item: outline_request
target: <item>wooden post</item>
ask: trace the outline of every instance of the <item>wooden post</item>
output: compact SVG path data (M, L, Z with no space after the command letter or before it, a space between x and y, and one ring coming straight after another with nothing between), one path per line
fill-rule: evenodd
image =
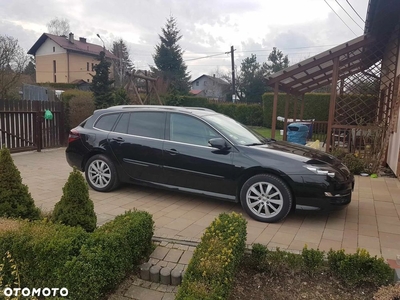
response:
M65 115L64 102L60 102L56 104L58 104L60 113L59 116L60 116L58 121L59 131L59 139L60 137L59 145L63 146L67 145L67 141L65 138L66 133L65 120Z
M284 118L285 116L284 125L284 131L283 140L286 141L287 139L287 127L288 119L289 103L290 95L288 94L286 95L285 104L285 113Z
M297 122L297 108L298 96L295 96L294 101L294 109L293 122Z
M333 61L333 69L331 85L331 89L330 102L329 111L328 124L326 142L326 152L329 152L330 150L332 138L332 126L334 121L335 111L337 93L336 89L337 83L339 76L339 57L335 57Z
M301 97L301 107L300 116L300 120L303 121L304 109L304 104L305 94L302 94Z
M42 146L42 113L40 109L40 101L34 101L33 103L33 107L35 112L34 116L35 114L34 121L35 119L34 127L34 131L35 141L37 152L41 152Z
M277 82L275 83L274 92L273 109L272 115L271 138L275 138L276 125L277 117L277 110L278 94L279 82Z

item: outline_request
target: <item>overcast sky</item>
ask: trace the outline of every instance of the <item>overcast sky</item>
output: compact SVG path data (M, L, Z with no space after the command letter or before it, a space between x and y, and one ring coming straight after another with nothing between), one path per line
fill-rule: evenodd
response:
M153 65L154 46L160 41L158 36L170 15L175 17L182 36L180 45L185 52L183 56L193 80L203 74L224 73L229 72L231 64L229 55L224 53L230 50L232 44L235 49L235 63L239 68L242 60L254 53L260 62L266 61L272 47L276 47L288 55L291 63L295 63L363 34L364 23L351 8L349 2L365 21L368 0L325 0L293 0L125 0L116 0L112 1L94 0L0 0L0 34L12 36L17 39L22 47L27 51L47 28L46 24L55 17L68 19L75 38L86 37L90 43L102 44L95 34L99 33L109 48L117 38L123 38L127 43L132 61L137 69L149 69L149 65ZM347 26L334 14L333 9L343 20ZM221 53L210 58L194 59ZM346 11L354 20L347 15Z

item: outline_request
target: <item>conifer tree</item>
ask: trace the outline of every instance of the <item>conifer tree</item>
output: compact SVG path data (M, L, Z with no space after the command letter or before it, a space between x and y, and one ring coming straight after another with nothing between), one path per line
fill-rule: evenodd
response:
M9 149L3 147L0 151L0 217L11 217L16 218L20 217L26 219L34 220L40 218L40 210L35 206L34 201L30 194L26 185L22 183L22 179L19 171L15 165L11 156Z
M92 90L95 100L95 105L96 109L108 108L113 105L114 100L113 99L113 86L114 81L109 78L111 62L106 59L105 52L101 51L98 58L99 62L94 68L96 74L92 76L93 78L91 88L91 92Z
M96 228L97 217L94 211L94 205L92 200L90 199L89 194L88 186L82 174L75 168L70 174L68 179L63 189L63 194L60 201L55 206L52 217L53 221L62 223L63 224L71 226L80 226L90 233Z
M184 52L181 48L178 43L182 36L177 28L176 22L175 18L171 17L167 20L166 26L162 30L162 35L159 35L161 42L155 47L156 52L153 57L156 67L151 70L159 76L162 76L169 84L169 90L180 94L187 94L190 89L190 76L187 71L187 67L184 62L182 57Z

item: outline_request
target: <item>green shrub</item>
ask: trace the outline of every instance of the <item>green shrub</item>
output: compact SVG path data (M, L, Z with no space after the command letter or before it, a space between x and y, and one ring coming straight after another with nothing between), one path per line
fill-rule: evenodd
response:
M18 268L22 286L30 288L47 287L66 287L69 292L69 299L78 299L82 300L100 299L108 292L115 287L136 264L152 250L153 221L151 215L146 212L134 211L118 216L92 233L88 233L79 227L73 227L41 221L31 222L22 222L18 230L0 231L0 264L4 255L9 252ZM0 273L8 284L14 278L10 264Z
M237 267L244 253L246 237L246 220L241 216L235 213L228 214L224 213L218 216L205 231L200 243L197 247L188 266L182 283L177 294L176 299L227 299L230 292Z
M90 233L96 228L97 217L94 211L94 205L92 201L89 197L88 185L80 172L75 168L70 174L68 179L63 189L63 194L60 201L55 206L52 216L52 220L55 222L59 222L66 225L73 226L80 226Z
M154 224L151 216L148 212L135 211L133 212L127 212L123 215L118 216L112 221L104 225L91 234L84 246L81 249L79 255L66 263L66 267L61 277L64 278L65 284L68 289L71 299L78 299L82 300L89 299L100 299L102 295L114 288L141 259L150 254L152 247L151 239L153 234L153 228Z
M346 284L350 286L355 286L363 284L370 284L378 287L382 285L387 285L393 282L393 271L385 262L383 258L371 257L367 251L359 248L355 254L349 254L345 255L343 250L337 251L332 250L328 252L328 261L332 271L337 276Z
M18 230L4 232L0 234L0 257L3 257L7 251L10 253L18 266L21 279L21 285L28 287L64 287L64 279L59 277L60 273L67 272L65 265L67 261L78 255L81 247L89 235L81 228L68 227L60 224L45 223L40 221L34 222L23 222Z
M114 90L113 94L114 100L114 105L125 105L130 104L131 101L126 90L123 88L119 88L115 90ZM93 109L94 107L94 102L93 104ZM93 110L94 112L94 109Z
M67 131L74 127L78 125L86 118L93 114L95 109L93 93L89 91L75 90L68 90L63 93L61 98L64 104L65 114L65 124Z
M252 245L252 251L250 257L250 266L256 269L260 270L264 270L265 268L264 263L265 265L266 258L269 252L269 251L266 246L265 246L261 244L257 243Z
M301 254L304 266L305 272L312 276L324 265L324 253L325 252L317 250L313 249L308 249L306 245L303 249Z
M0 151L0 217L26 218L32 220L39 219L40 215L40 211L35 205L27 186L22 183L22 179L19 171L15 165L11 156L9 149L3 147Z
M360 158L355 156L354 154L348 153L341 159L344 164L348 167L349 171L353 174L357 174L357 175L361 173L365 170L365 165L364 160Z

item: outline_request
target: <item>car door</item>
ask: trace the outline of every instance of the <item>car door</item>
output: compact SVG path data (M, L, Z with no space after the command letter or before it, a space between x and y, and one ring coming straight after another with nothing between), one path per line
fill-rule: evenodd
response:
M183 190L205 191L211 195L217 196L228 195L233 201L235 193L235 185L232 179L233 169L232 161L234 148L226 150L221 150L211 147L207 142L213 138L222 138L211 126L194 116L181 113L170 113L168 118L167 137L164 143L164 172L166 176L168 184L179 187Z
M137 112L128 112L122 114L113 130L109 133L108 141L115 156L126 173L132 178L137 180L149 182L162 183L164 178L162 174L163 145L166 117L166 113L162 112L143 111Z

